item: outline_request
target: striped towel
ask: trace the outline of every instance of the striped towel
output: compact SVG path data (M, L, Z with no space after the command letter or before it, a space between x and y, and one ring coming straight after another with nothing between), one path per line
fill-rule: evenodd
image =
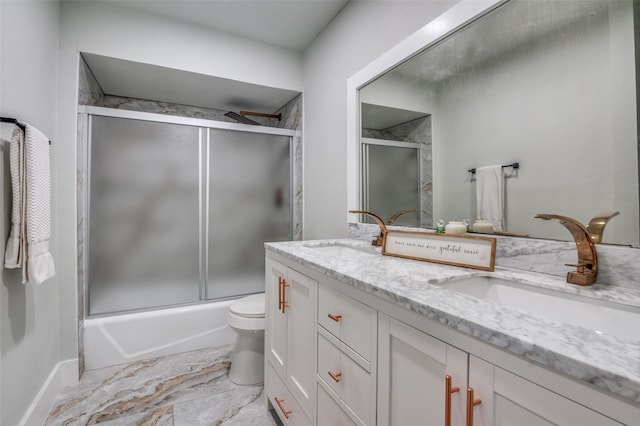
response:
M49 155L49 142L47 137L34 127L27 125L25 132L16 127L13 131L10 150L10 169L12 184L12 225L5 253L5 268L23 268L23 283L39 284L55 275L55 267L52 255L49 250L51 233L50 170Z

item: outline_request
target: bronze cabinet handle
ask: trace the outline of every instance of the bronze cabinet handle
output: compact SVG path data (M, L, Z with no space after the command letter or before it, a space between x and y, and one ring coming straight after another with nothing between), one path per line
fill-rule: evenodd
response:
M473 410L475 406L480 404L482 400L474 398L474 389L468 386L467 391L467 411L466 426L473 426Z
M451 395L460 391L460 389L458 386L452 387L452 379L450 375L446 375L445 378L445 426L451 426Z
M281 313L285 315L286 309L286 308L291 306L290 304L286 303L286 287L290 287L290 284L287 284L285 279L282 279L282 285L281 283L282 288L281 305Z
M339 382L342 375L342 373L340 372L336 374L330 371L328 371L328 375L336 382Z
M328 317L334 321L337 322L341 321L342 315L338 315L328 314Z
M287 411L286 410L283 406L284 399L279 400L277 397L274 397L276 403L286 419L289 419L289 413L290 415L292 411L291 410Z
M284 279L283 278L279 276L278 279L278 310L281 311L282 311L283 298L282 297L282 287Z

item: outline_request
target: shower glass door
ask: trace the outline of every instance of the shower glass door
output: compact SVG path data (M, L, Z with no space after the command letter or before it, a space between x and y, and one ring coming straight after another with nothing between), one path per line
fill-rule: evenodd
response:
M292 207L291 202L291 136L256 133L251 129L246 131L217 129L172 123L90 115L88 154L88 201L86 271L87 310L90 315L147 309L236 297L264 291L264 242L291 240Z
M420 213L420 176L419 149L415 147L406 147L407 143L384 142L367 139L362 142L362 169L363 177L362 204L365 210L375 213L386 221L394 214L401 210L415 209ZM420 214L405 214L394 223L398 225L416 227L420 226ZM364 220L370 223L375 223L365 216Z
M89 216L88 298L90 315L194 302L200 298L200 275L199 271L200 235L199 219L200 205L200 182L199 131L197 127L109 117L93 116L91 120Z
M208 244L207 299L217 299L264 291L264 242L289 240L291 236L291 195L290 178L291 172L290 137L284 136L209 129L208 162Z

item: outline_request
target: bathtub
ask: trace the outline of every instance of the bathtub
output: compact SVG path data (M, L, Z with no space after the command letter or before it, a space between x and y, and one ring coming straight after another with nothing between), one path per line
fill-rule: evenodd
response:
M143 312L93 318L89 318L84 321L84 345L85 369L89 370L146 359L210 347L218 347L235 342L236 334L226 323L227 310L233 300L194 305Z

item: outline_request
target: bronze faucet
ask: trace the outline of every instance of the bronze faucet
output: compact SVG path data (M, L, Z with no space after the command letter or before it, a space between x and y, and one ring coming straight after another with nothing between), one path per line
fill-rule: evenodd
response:
M370 216L375 220L378 225L380 229L380 235L375 237L373 241L372 240L372 245L377 246L382 246L384 237L387 231L386 226L384 222L380 217L373 213L367 211L359 210L350 210L349 213L355 213L364 214Z
M609 220L619 214L618 210L599 213L595 216L594 216L586 227L589 232L594 243L601 243L605 227Z
M571 271L567 273L567 282L570 283L584 286L593 284L596 280L597 276L597 256L595 244L587 228L574 219L565 216L550 214L535 214L534 217L545 220L555 219L568 229L575 241L578 252L578 264L567 264L567 266L573 266L577 267L577 271Z
M378 225L380 229L380 235L376 236L372 241L372 245L377 246L382 246L383 244L384 237L387 231L386 225L382 219L377 215L373 213L367 211L359 210L350 210L349 213L355 213L364 214L370 216L375 220ZM388 225L392 225L401 215L408 213L417 212L417 209L412 209L408 210L403 210L398 212L391 216L391 217L387 222Z

